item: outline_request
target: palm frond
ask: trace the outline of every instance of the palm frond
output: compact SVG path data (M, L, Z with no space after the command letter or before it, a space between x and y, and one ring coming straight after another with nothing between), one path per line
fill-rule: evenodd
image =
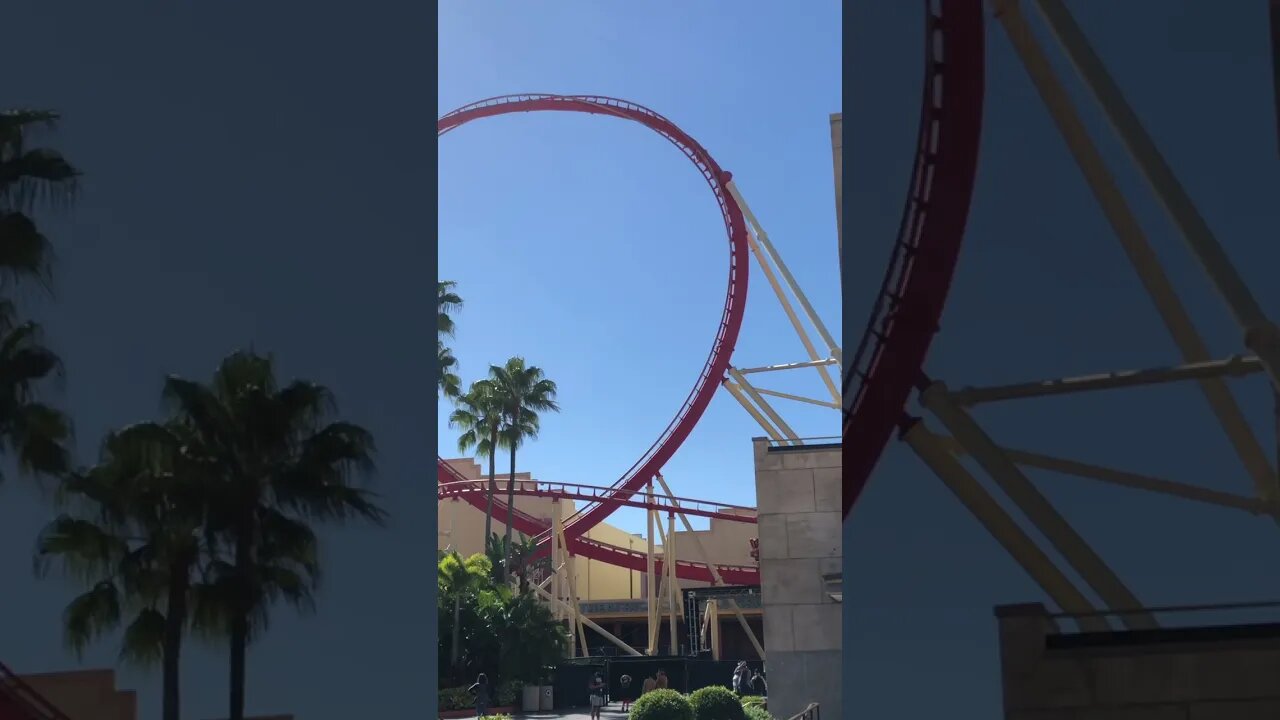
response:
M119 656L123 662L144 667L152 666L162 660L164 653L164 634L166 620L164 614L154 608L146 608L139 612L134 619L124 630L121 649Z
M117 627L121 616L120 595L115 585L107 580L97 584L71 601L63 612L64 642L80 658L88 644L103 634Z

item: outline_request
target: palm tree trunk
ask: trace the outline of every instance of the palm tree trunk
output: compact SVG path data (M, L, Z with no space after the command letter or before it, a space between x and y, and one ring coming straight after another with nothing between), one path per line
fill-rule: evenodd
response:
M504 584L508 584L510 579L512 536L514 516L514 489L516 470L516 443L512 442L510 450L510 473L507 488L507 501L509 516L506 528L504 551L503 580Z
M187 611L187 599L189 580L189 566L185 561L174 562L170 570L170 574L163 641L163 682L162 715L163 720L180 720L180 656Z
M244 720L247 647L249 628L249 616L253 605L252 588L248 585L252 561L250 550L253 534L252 519L242 518L237 533L235 549L235 568L236 596L230 630L230 651L229 720Z
M451 641L451 664L455 671L459 670L460 650L460 623L461 601L461 593L455 597L454 610L454 616Z
M492 520L495 495L497 491L496 480L496 454L498 439L498 430L495 425L491 430L490 442L488 487L484 542L484 546L487 551L492 535Z

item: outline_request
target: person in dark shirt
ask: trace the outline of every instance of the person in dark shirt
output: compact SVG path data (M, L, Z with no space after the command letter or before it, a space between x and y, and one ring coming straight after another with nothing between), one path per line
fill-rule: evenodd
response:
M621 688L621 698L622 712L627 713L632 697L632 679L630 675L624 674L619 679L619 684Z
M752 691L755 695L763 696L767 696L767 687L765 679L762 673L756 671L752 677L750 683Z
M483 717L487 715L491 697L491 692L487 676L483 673L478 675L476 683L469 688L469 691L475 695L475 706L478 717Z

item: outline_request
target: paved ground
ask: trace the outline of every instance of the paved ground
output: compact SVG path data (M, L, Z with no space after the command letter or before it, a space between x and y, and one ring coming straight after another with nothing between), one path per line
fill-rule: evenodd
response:
M582 708L577 710L569 710L553 712L519 713L515 716L525 720L590 720L589 708ZM620 704L615 703L603 709L600 720L623 720L627 719L627 713L622 713Z

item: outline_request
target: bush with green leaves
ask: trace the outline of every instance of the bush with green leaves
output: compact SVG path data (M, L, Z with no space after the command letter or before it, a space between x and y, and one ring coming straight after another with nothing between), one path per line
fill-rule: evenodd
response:
M742 703L736 694L722 686L709 686L698 690L689 695L689 701L694 713L694 720L745 720L746 717Z
M658 689L645 694L636 700L629 715L629 720L695 720L694 711L689 699L677 692L669 689Z
M474 706L474 696L467 687L456 687L452 688L440 688L438 692L438 709L442 711L451 711L469 709Z
M748 695L741 698L741 702L744 707L755 706L767 708L767 701L764 696Z
M746 720L776 720L763 706L752 704L751 705L743 704Z
M519 680L509 680L499 684L495 696L495 705L498 707L507 707L516 705L521 694L524 683Z

